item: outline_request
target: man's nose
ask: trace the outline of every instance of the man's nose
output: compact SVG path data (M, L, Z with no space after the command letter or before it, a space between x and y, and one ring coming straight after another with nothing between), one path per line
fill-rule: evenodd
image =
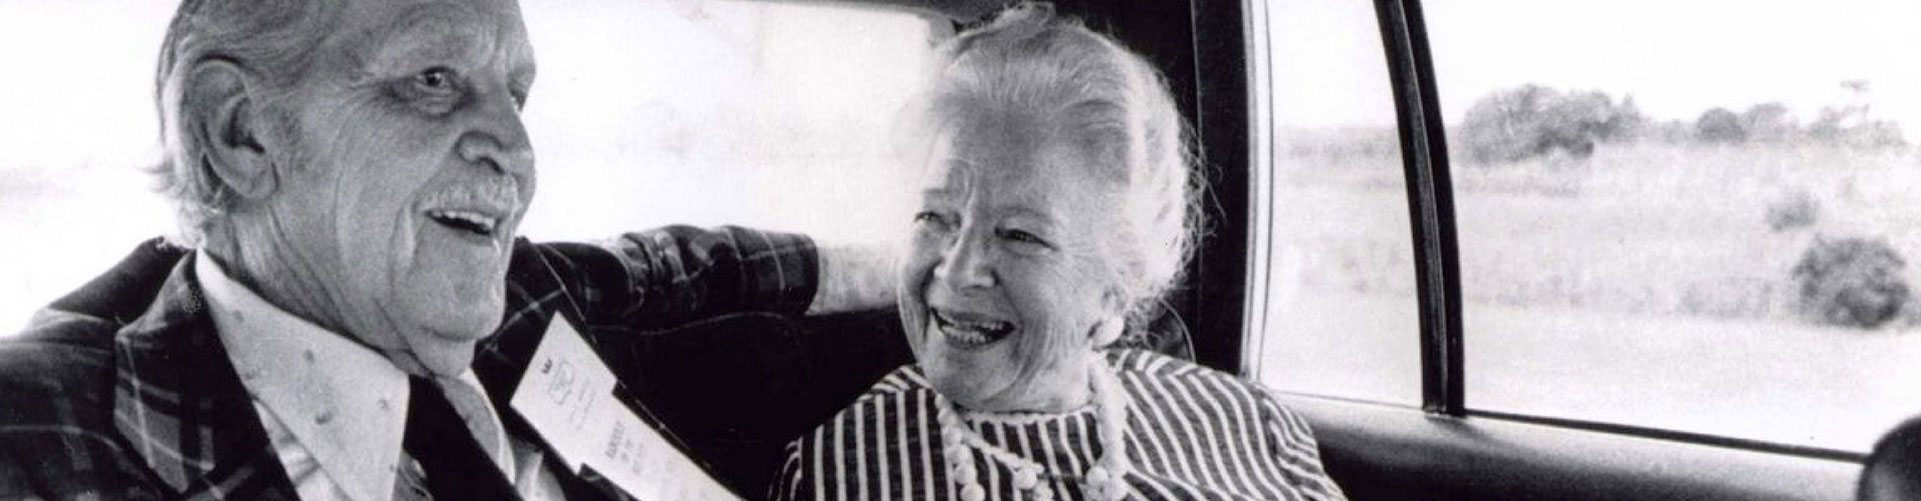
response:
M518 108L510 98L490 99L475 115L476 124L461 137L457 146L461 158L470 164L487 167L497 172L519 178L533 175L535 160L531 143L519 113Z
M992 268L991 250L983 238L962 235L945 252L942 261L935 269L936 277L957 292L989 288L997 285L997 274Z

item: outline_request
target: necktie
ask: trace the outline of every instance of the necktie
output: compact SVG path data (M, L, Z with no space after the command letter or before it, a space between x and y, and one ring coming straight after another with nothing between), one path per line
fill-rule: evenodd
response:
M426 378L410 377L411 394L403 441L403 450L420 464L428 492L437 500L519 500L512 485L479 443L437 384Z

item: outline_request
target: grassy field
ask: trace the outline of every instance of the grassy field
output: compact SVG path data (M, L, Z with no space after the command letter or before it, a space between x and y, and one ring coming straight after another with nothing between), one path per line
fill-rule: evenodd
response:
M1789 320L1797 316L1789 271L1815 237L1883 237L1905 257L1921 257L1921 158L1908 151L1862 153L1836 148L1795 147L1707 148L1664 146L1604 148L1585 161L1557 158L1491 167L1458 164L1453 170L1464 292L1470 301L1525 307L1549 306L1646 314ZM1282 238L1279 251L1300 282L1322 288L1402 293L1412 293L1403 184L1398 160L1390 155L1339 158L1308 156L1282 160L1279 232L1299 232L1301 239ZM1818 220L1809 226L1774 232L1765 220L1769 207L1798 193L1811 197L1819 207ZM1911 266L1906 273L1910 284L1921 284L1921 273ZM1364 217L1326 217L1329 208Z
M1921 410L1921 336L1913 313L1874 330L1819 326L1800 313L1790 270L1815 237L1881 237L1909 260L1921 255L1921 160L1911 150L1858 152L1829 147L1754 146L1743 148L1604 145L1589 159L1550 158L1503 166L1456 165L1453 171L1467 332L1469 404L1481 408L1602 420L1846 449L1865 449L1879 430ZM1279 167L1270 325L1289 330L1290 341L1266 343L1266 361L1286 387L1403 402L1419 402L1408 214L1397 152L1350 139L1343 145L1283 149ZM1804 227L1775 231L1767 223L1768 206L1796 196L1816 200L1818 219ZM1921 284L1912 266L1904 271L1909 284Z

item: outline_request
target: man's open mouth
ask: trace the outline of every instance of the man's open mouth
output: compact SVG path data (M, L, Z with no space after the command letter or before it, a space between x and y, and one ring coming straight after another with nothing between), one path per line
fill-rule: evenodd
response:
M436 209L427 211L427 216L436 223L453 229L467 232L484 237L490 237L494 235L498 227L500 218L477 211L450 209Z
M930 308L930 315L941 334L957 345L963 347L979 347L994 343L1009 336L1015 329L1014 324L981 315L961 312L947 312Z

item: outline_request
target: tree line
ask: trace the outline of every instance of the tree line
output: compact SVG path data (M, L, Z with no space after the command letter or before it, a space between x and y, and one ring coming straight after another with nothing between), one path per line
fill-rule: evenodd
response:
M1739 111L1723 107L1710 108L1691 120L1653 120L1642 114L1631 94L1618 99L1600 91L1564 91L1536 84L1497 90L1473 102L1451 140L1472 161L1483 164L1506 163L1558 153L1578 158L1590 156L1598 147L1641 142L1702 145L1779 144L1827 144L1859 149L1881 149L1907 146L1898 122L1874 117L1865 101L1867 81L1851 80L1840 84L1853 98L1850 103L1822 107L1809 122L1800 122L1786 105L1780 102L1757 103Z

